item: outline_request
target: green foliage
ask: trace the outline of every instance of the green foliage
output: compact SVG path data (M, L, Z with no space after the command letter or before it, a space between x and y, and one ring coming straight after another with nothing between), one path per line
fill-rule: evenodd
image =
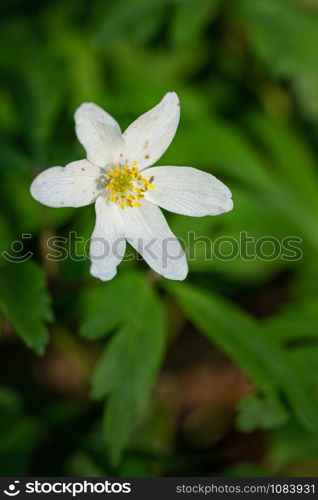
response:
M201 38L202 34L209 24L221 0L199 0L196 2L181 2L177 7L173 21L171 24L171 40L174 45L179 46ZM189 23L189 19L191 19L191 23Z
M19 265L11 264L7 265L0 270L0 301L3 312L7 315L17 333L25 343L39 354L43 354L45 347L49 340L49 334L45 322L52 321L53 319L49 303L50 302L48 293L46 292L44 275L41 269L35 263L27 262Z
M318 265L317 86L318 12L316 0L121 0L64 2L60 0L3 6L0 35L0 129L1 133L0 192L0 251L14 252L11 243L29 233L22 253L30 250L34 256L27 262L9 264L3 252L0 256L1 349L0 356L0 464L3 475L90 475L318 475L318 373ZM234 211L217 217L192 218L166 213L172 231L186 242L190 271L186 283L170 283L147 271L145 264L134 259L121 264L115 279L104 284L89 276L88 242L78 243L78 253L58 262L48 258L50 236L65 236L68 249L71 230L88 240L95 224L93 206L79 209L51 209L34 202L28 190L35 175L45 168L85 157L75 137L73 114L80 102L95 101L118 119L122 129L172 89L179 94L182 106L181 121L174 141L159 165L190 165L212 173L227 184L233 192ZM271 237L281 246L276 258L255 254L255 242L245 249L242 233L255 240ZM281 251L284 240L290 236L297 239L299 254ZM237 435L235 463L225 443ZM214 250L223 238L228 240L221 257ZM210 435L222 437L220 442L208 440Z
M97 287L84 294L83 301L83 309L86 309L83 321L81 327L81 332L82 336L91 340L101 338L110 333L116 327L129 322L135 315L139 308L141 303L145 302L145 297L149 291L149 286L141 274L134 271L120 274L111 282L106 284L102 287Z
M172 291L188 315L201 331L228 353L239 365L247 371L254 380L258 387L266 393L278 395L283 392L299 421L308 429L317 430L318 414L318 407L312 400L311 396L305 392L306 386L301 377L285 352L272 342L264 333L262 328L245 313L216 295L185 284L181 286L168 284L168 289Z
M0 458L1 472L3 477L11 475L16 476L24 475L27 469L27 465L36 442L36 431L37 427L35 419L26 414L23 409L22 402L17 394L7 387L1 387L0 394L0 431L2 438L0 444Z
M298 2L294 0L282 0L278 2L274 0L260 0L254 3L247 0L238 0L238 12L242 17L255 51L268 65L276 76L289 79L295 86L296 91L302 101L305 111L316 118L318 110L318 104L315 90L318 79L317 67L315 63L316 57L316 48L318 43L317 22L317 6L313 2L312 11L308 2L308 8L299 8Z
M317 339L318 333L317 327L318 313L318 298L313 298L306 301L299 301L295 306L295 304L284 309L277 315L271 317L264 321L264 326L268 336L270 336L278 342L283 343L300 340L301 339Z
M103 287L105 288L99 296L100 301L91 308L83 325L82 333L90 338L109 334L114 327L118 327L118 332L111 338L97 366L93 380L92 393L95 398L101 398L108 396L105 408L103 426L111 460L116 466L136 424L136 420L145 408L162 359L165 343L165 325L163 313L159 300L144 276L135 272L128 272Z
M249 432L255 430L261 429L266 431L280 427L288 420L288 415L283 405L278 400L271 398L263 398L256 395L251 395L241 401L238 407L238 414L236 420L236 425L238 429L244 432Z

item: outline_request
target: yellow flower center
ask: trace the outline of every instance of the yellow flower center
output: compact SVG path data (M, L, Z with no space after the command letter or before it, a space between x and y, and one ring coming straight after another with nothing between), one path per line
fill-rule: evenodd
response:
M109 198L110 200L119 204L122 210L127 206L132 207L140 207L140 200L144 198L145 192L149 189L154 189L153 182L154 178L146 179L140 174L136 166L138 162L134 162L131 167L128 163L122 167L118 164L104 177L108 182L105 188L110 191Z

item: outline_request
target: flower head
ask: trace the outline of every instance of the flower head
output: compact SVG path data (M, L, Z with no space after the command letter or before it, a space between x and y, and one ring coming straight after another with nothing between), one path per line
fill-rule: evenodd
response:
M169 146L175 134L179 122L180 110L179 100L175 92L168 92L156 106L132 123L122 135L118 122L100 107L92 103L83 103L75 112L76 133L87 154L87 159L72 162L65 167L52 167L39 174L31 185L31 194L38 201L50 207L78 207L95 203L96 222L90 244L91 274L103 280L110 280L116 275L118 265L123 258L127 240L155 271L167 278L181 280L186 277L188 269L186 259L180 243L171 231L159 207L177 213L192 216L218 215L233 208L230 190L211 174L190 167L168 166L157 166L148 168L156 162Z

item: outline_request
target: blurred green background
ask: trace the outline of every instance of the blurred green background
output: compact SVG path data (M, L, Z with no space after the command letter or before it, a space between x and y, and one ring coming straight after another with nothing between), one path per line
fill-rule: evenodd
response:
M318 475L318 170L318 0L206 0L28 1L2 2L0 45L0 127L1 131L0 182L0 289L1 317L0 362L0 468L2 476L93 476ZM185 239L189 230L213 240L223 236L239 239L240 232L252 237L299 238L302 255L299 259L259 256L252 260L237 256L232 259L205 259L203 244L197 244L188 279L180 284L158 278L140 261L123 262L114 281L105 284L89 276L89 259L48 261L47 240L54 235L69 237L70 230L89 239L94 223L93 206L76 209L49 209L33 201L28 188L35 175L45 168L85 157L74 133L73 112L82 101L96 102L117 118L123 129L136 117L156 104L170 90L177 91L182 104L181 121L175 140L159 165L190 165L215 174L233 190L235 210L222 216L199 219L166 214L175 234ZM3 251L20 256L18 243L11 249L14 240L20 240L33 257L23 263L8 263Z

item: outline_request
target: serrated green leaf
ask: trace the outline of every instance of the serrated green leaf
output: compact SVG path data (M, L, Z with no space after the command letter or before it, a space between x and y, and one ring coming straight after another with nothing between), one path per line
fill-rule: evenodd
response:
M146 404L163 356L165 341L165 323L160 302L145 279L142 287L135 290L139 303L130 316L125 318L123 324L120 329L109 342L97 366L93 381L92 392L94 397L99 398L108 396L105 409L104 420L105 437L108 447L110 459L116 465L119 461L123 450L129 439L130 434Z
M28 346L33 349L39 354L43 354L46 345L49 339L48 330L45 323L52 320L52 312L50 306L50 299L46 287L44 274L41 268L33 262L27 262L16 264L9 264L0 269L0 303L1 307L19 336Z
M130 435L148 400L158 369L161 364L165 341L165 329L159 302L149 300L147 304L147 308L142 319L134 324L126 325L122 331L118 333L121 345L117 349L121 348L123 344L129 342L131 347L129 356L121 359L121 366L112 372L111 376L116 378L113 390L107 402L106 410L104 418L104 428L106 441L109 449L110 457L113 463L118 463L123 450L129 439ZM122 353L125 354L125 348Z

